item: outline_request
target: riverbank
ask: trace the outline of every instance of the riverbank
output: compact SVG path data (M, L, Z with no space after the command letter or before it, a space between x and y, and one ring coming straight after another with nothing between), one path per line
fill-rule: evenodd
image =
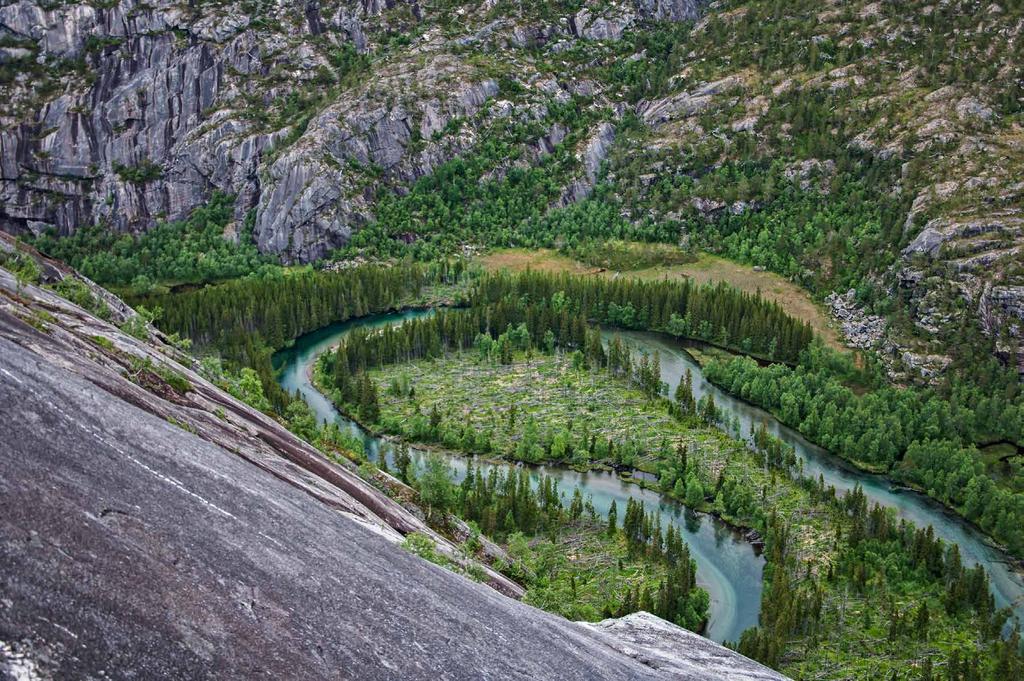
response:
M612 278L621 276L647 280L674 279L686 279L695 284L709 284L724 283L747 293L760 295L779 304L793 316L810 324L817 335L821 336L830 347L845 352L851 352L842 342L832 320L820 305L813 300L807 291L777 274L741 264L703 252L698 253L695 260L689 263L652 266L630 271L614 271L584 264L550 249L508 249L494 249L478 258L478 262L489 271L523 272L527 270L597 276Z
M808 442L798 433L784 426L772 415L716 387L703 377L702 369L675 337L651 332L605 330L606 341L618 335L632 345L636 353L660 354L663 381L673 390L685 372L690 370L694 377L694 398L712 397L720 409L739 425L742 437L750 438L756 428L765 426L771 434L794 448L803 465L803 474L815 479L821 476L826 486L835 487L838 492L849 492L859 485L870 503L894 509L898 517L922 526L933 525L937 537L959 545L965 565L981 564L990 572L997 607L1013 606L1018 617L1024 617L1024 566L1003 551L983 533L957 514L926 495L899 491L895 480L866 472ZM317 409L333 409L319 393L313 390L306 400L319 404ZM291 390L298 388L303 381L293 377ZM318 332L305 337L310 343L323 334ZM336 329L347 328L346 323L329 327ZM320 346L315 355L327 347Z
M833 667L838 674L848 667L834 665L838 656L851 663L878 665L878 669L903 668L926 656L959 647L973 627L980 627L976 614L967 619L945 615L941 602L947 585L913 572L913 552L904 547L877 543L877 538L856 547L849 543L852 518L845 513L835 514L845 505L807 482L788 484L781 480L774 482L768 471L759 479L749 477L736 460L751 454L738 442L739 450L728 453L729 462L721 495L708 493L704 503L731 505L730 515L759 514L763 517L792 519L782 563L775 567L776 580L786 574L799 599L822 600L820 615L813 617L815 636L806 639L799 631L780 630L780 623L770 620L757 640L782 635L788 655L780 668L798 679ZM911 617L924 602L932 613L928 639L915 641L900 633L894 643L873 645L878 652L853 658L844 652L878 636L879 621L850 621L842 612L894 613L893 617ZM875 590L861 594L857 587L859 561L874 551L885 557L885 564L898 567L901 588L889 592L890 606ZM430 414L433 397L443 394L453 402L463 400L446 385L430 388L416 382L419 374L410 372L411 384L423 406L422 415ZM382 395L382 417L386 419L389 399L401 399L401 395L386 396L391 377L399 378L409 365L401 364L370 372ZM424 375L462 376L479 382L481 375L437 369L450 358L443 357L424 363ZM520 414L524 419L532 407L515 390L515 383L503 383L522 408ZM463 412L451 413L450 422L463 428L480 409L471 409L469 415ZM572 474L582 477L614 479L619 486L624 484L618 475L596 473ZM529 374L532 386L538 382L539 359L534 356ZM750 640L740 646L748 654L760 655L757 641ZM711 566L722 551L720 539L712 549ZM481 400L492 403L492 394L476 386ZM778 484L792 492L792 502L780 494ZM628 484L634 493L651 491L636 484ZM445 409L440 408L442 424L450 418ZM778 527L769 532L778 546ZM791 607L775 603L772 612ZM672 369L672 361L662 361L663 377L666 364ZM577 432L583 428L583 420L577 422ZM844 539L838 547L834 543L838 537ZM598 413L602 421L612 419ZM846 678L826 675L822 678Z
M644 503L648 509L656 509L665 528L671 523L676 524L698 567L697 572L701 585L710 595L710 619L706 634L717 642L737 640L744 630L757 624L760 609L763 561L747 542L710 516L689 516L683 507L650 490L622 481L615 473L595 471L581 473L570 469L540 468L533 470L532 480L535 485L541 474L554 478L567 494L578 488L585 496L589 496L599 517L605 519L613 502L623 510L631 497ZM299 338L293 347L274 356L281 387L291 394L299 393L321 422L332 422L361 440L370 458L376 458L384 444L338 413L331 402L312 385L307 372L318 356L344 338L354 329L379 328L432 313L426 312L381 315L335 324ZM449 461L458 477L466 472L466 460L459 456Z
M729 384L723 378L729 379L728 368L735 365L727 361L713 366L702 365L705 378L722 393L737 401L741 401L771 416L773 420L816 448L843 462L849 469L864 476L872 476L896 492L902 491L911 493L948 516L956 517L961 523L975 531L979 536L981 542L1004 554L1007 562L1015 566L1020 577L1024 580L1024 560L1013 555L1009 547L992 534L993 527L985 528L966 515L963 508L953 505L913 479L915 469L907 466L906 455L901 456L891 467L845 454L834 453L817 442L813 434L806 433L803 425L810 422L810 418L797 425L791 421L799 420L800 410L790 410L798 416L787 423L781 409L776 405L779 401L764 406L749 402L741 395L733 392L736 382ZM943 452L943 443L925 440L921 446ZM843 418L833 403L826 403L814 407L833 407L831 419ZM783 381L778 372L773 372L771 379L776 390ZM747 390L751 382L748 377L742 388ZM940 481L934 486L942 490L945 485ZM962 464L948 464L955 469ZM912 441L908 451L918 443Z

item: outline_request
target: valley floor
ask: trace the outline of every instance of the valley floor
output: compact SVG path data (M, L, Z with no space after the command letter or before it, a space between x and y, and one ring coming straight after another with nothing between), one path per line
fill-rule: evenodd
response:
M478 258L480 264L489 271L507 270L513 272L521 272L527 270L558 273L589 274L606 277L627 276L643 279L671 279L686 278L697 284L723 282L748 293L760 293L763 297L779 304L793 317L810 323L815 332L831 347L838 350L847 350L829 315L814 301L806 290L773 272L761 270L703 252L699 254L694 262L669 265L658 265L620 272L588 265L550 249L527 249L509 248L494 250Z
M627 378L574 365L568 354L519 354L511 364L500 364L465 351L441 358L393 365L368 372L380 395L380 414L376 427L411 441L439 445L449 449L528 461L591 466L632 466L658 476L657 487L696 509L711 512L766 534L769 545L761 633L743 637L739 651L769 663L795 678L847 679L852 678L916 678L929 663L950 658L994 660L992 635L986 586L922 530L895 525L884 512L868 510L862 496L840 501L811 481L799 481L785 462L787 452L768 440L755 452L694 416L681 415L666 398L646 396ZM686 447L685 463L680 461L680 444ZM321 387L331 393L322 374Z

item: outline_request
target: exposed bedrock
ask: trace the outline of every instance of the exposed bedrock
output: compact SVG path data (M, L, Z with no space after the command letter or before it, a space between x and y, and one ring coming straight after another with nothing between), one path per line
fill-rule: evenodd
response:
M48 291L20 281L0 267L0 677L43 679L127 678L562 679L782 679L779 675L714 643L644 613L588 626L536 610L504 594L522 594L518 586L490 571L482 584L422 560L398 547L402 536L413 531L433 536L440 551L457 558L455 547L430 531L415 514L360 479L354 471L330 462L270 418L238 401L193 372L191 359L153 335L142 342ZM113 321L121 322L135 314L114 297L93 288L107 302ZM75 275L60 265L42 259L44 282ZM0 248L11 249L11 241L0 236Z

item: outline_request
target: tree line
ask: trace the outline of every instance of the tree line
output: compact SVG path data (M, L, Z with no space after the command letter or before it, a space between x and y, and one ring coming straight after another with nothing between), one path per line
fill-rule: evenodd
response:
M271 354L296 337L329 324L398 308L415 298L429 285L457 279L462 273L463 263L457 262L430 265L366 266L335 272L322 272L307 268L284 270L276 268L238 279L189 291L171 294L152 294L132 300L134 304L162 311L157 323L166 333L177 333L192 340L199 352L218 351L226 361L255 370L275 409L282 410L289 400L277 384L271 363Z
M543 347L548 331L562 346L585 347L587 321L629 328L661 330L678 336L693 337L787 361L794 360L813 337L809 326L786 315L778 305L727 286L699 286L686 282L643 282L630 279L614 280L534 273L477 275L466 297L469 314L441 311L431 320L398 333L383 331L371 350L378 363L427 356L451 347L469 347L478 333L493 332L495 338L511 324L525 324L535 347ZM272 268L241 278L175 294L154 292L131 300L135 304L162 311L157 323L166 332L188 337L200 351L216 348L226 360L255 369L274 407L282 409L287 400L275 382L269 356L295 337L332 323L402 307L432 285L453 283L468 276L462 259L425 264L403 263L393 266L364 266L336 272ZM372 361L353 350L353 371ZM478 310L488 308L486 318Z
M646 282L632 279L608 280L602 278L527 272L522 274L484 274L476 281L467 297L467 309L438 311L436 315L378 331L355 332L346 339L344 354L352 375L368 367L440 355L450 350L462 350L480 343L478 336L483 333L497 343L496 351L508 362L512 351L526 343L538 348L558 346L582 351L589 362L605 363L599 336L588 336L589 322L633 329L660 330L677 336L694 337L787 361L796 359L814 336L809 325L789 316L776 304L725 285L698 286L685 282ZM613 369L619 364L613 355Z
M710 363L704 370L708 379L748 401L768 409L783 422L825 448L849 460L881 470L920 489L955 510L1006 545L1016 556L1024 553L1024 495L992 479L974 443L997 440L1019 443L1024 439L1024 395L1013 382L985 386L954 380L942 390L930 388L900 388L873 381L874 388L860 395L847 384L857 374L850 361L819 345L808 347L795 369L777 364L763 367L745 357Z

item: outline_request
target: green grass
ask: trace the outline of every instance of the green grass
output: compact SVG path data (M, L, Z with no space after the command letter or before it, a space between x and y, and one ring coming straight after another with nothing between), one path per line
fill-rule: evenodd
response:
M943 607L946 584L913 564L898 543L851 546L844 539L850 532L850 516L813 490L813 485L796 481L783 469L766 467L762 456L692 417L679 418L670 412L666 398L647 398L626 381L605 371L573 370L570 357L558 355L517 356L512 365L493 364L468 351L435 360L405 363L371 371L380 396L381 417L375 427L421 442L496 457L549 461L581 467L624 463L662 476L661 487L679 498L678 488L670 485L676 442L687 444L692 473L703 483L705 494L696 507L740 524L764 530L766 518L777 513L790 527L785 574L806 594L821 589L821 615L812 629L789 635L777 666L793 678L889 678L890 673L918 669L928 660L946 661L950 653L979 654L986 670L995 662L984 621L971 611L949 614ZM548 576L530 587L526 601L572 618L592 620L609 582L623 589L652 578L641 568L618 564L618 547L598 533L578 533L568 525L554 538L536 538L530 542L509 538L511 553L519 551L525 568ZM592 455L584 443L592 437L598 441L611 439L621 454L609 456L598 447ZM927 603L931 618L923 635L911 625L921 604ZM889 635L893 612L908 624ZM569 439L566 453L553 445L560 437ZM523 439L536 441L535 448L522 448ZM716 491L718 479L729 481Z

